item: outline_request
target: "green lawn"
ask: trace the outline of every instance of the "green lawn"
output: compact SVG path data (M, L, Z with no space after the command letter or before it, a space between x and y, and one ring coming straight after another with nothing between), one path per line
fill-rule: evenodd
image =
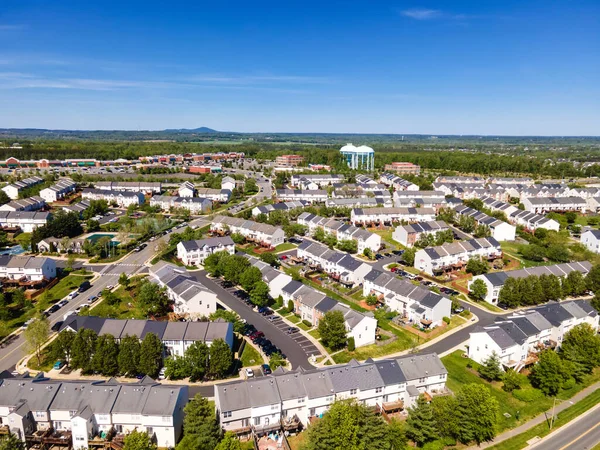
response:
M320 334L318 329L316 327L315 329L310 331L309 334L316 339L320 340Z
M82 275L78 273L72 273L61 279L55 286L54 286L44 294L50 297L55 300L59 300L63 298L73 291L79 288L79 287L83 281L93 279L93 275L90 274Z
M240 360L243 367L255 366L260 365L264 363L264 359L260 354L253 346L246 342Z
M374 228L370 228L369 231L370 231L381 236L382 240L394 245L397 247L390 250L400 249L404 249L405 247L398 242L392 239L393 230L392 229L388 229L384 230Z
M415 337L408 332L390 327L389 331L393 333L397 336L396 340L387 344L381 345L374 344L361 347L352 352L344 350L332 356L333 360L337 363L347 363L352 359L365 360L371 357L372 358L380 357L406 350L412 347L415 342ZM386 325L390 325L385 323L382 328L387 329Z
M114 293L119 300L116 304L110 305L104 299L92 306L90 315L109 318L126 319L147 319L148 312L138 307L135 299L139 283L144 276L138 276L130 278L130 285L126 288L123 286L119 286Z
M551 264L550 262L543 262L534 261L526 259L521 255L519 251L521 246L526 244L521 244L517 242L513 241L504 241L500 243L503 252L512 258L517 260L521 262L521 268L525 268Z
M292 314L288 316L287 315L286 319L291 322L297 325L300 323L301 323L301 318L294 314Z
M518 426L552 407L553 399L548 397L542 397L530 402L525 402L517 399L511 394L501 389L502 382L489 383L479 377L476 371L478 364L467 358L462 357L462 351L456 351L442 358L442 362L448 371L447 387L455 393L463 385L470 383L484 384L491 388L491 393L497 400L500 407L500 417L498 423L498 433ZM600 380L600 371L596 370L593 374L589 375L584 383L577 385L571 389L560 391L557 398L563 400L570 398L585 387ZM522 389L534 389L528 382ZM509 418L503 417L505 413L511 414ZM471 362L472 368L466 367Z
M312 327L307 325L302 322L300 322L296 325L300 328L305 331L307 331L311 329Z
M275 247L275 253L283 252L297 248L297 246L298 245L287 242L286 242Z

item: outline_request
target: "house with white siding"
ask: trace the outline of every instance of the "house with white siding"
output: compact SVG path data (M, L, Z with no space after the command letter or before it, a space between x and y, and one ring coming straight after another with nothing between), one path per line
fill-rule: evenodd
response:
M196 266L204 264L204 260L213 253L224 251L231 255L235 254L235 245L231 237L227 236L215 237L199 240L183 241L177 244L177 258L179 259L187 266L195 265Z
M385 208L377 207L364 209L360 208L356 208L352 210L350 220L353 225L359 226L364 225L369 226L388 225L405 222L407 223L432 221L436 219L436 213L434 208Z
M385 185L393 187L395 191L419 191L419 186L400 177L394 174L388 173L383 173L380 177L380 182Z
M435 234L445 231L450 230L450 227L443 221L431 221L429 222L419 222L407 225L401 225L395 228L392 234L392 239L397 242L407 247L413 247L415 243L424 235Z
M587 211L587 204L586 200L580 197L568 197L527 197L522 199L521 201L526 211L528 211L539 214L545 214L549 212L566 212L570 211L584 213Z
M600 230L589 229L581 234L581 243L589 250L595 253L600 253Z
M77 185L74 181L68 178L62 178L55 184L47 188L41 190L39 195L47 202L50 203L55 202L62 199L72 193L75 192Z
M46 257L32 256L0 255L0 282L5 288L16 283L24 285L32 283L47 282L56 278L56 264L54 260Z
M305 189L306 190L292 189L277 189L275 192L275 199L279 202L303 201L310 204L317 203L322 203L326 201L328 197L327 191L318 189L311 190Z
M97 189L104 190L122 192L129 192L147 194L149 195L154 194L160 194L162 190L162 183L158 182L153 182L143 181L139 182L123 181L100 181L93 184Z
M0 206L0 211L36 211L42 209L46 207L46 201L42 197L38 196L35 196L24 199L20 199L11 201L5 204Z
M143 194L139 192L119 191L87 188L82 190L82 200L105 200L110 204L115 203L122 208L126 208L131 205L139 206L145 202L145 198Z
M173 209L184 209L189 210L191 214L204 214L210 212L213 206L213 202L209 198L195 197L187 197L165 196L155 195L150 200L150 206L160 208L164 211L170 211Z
M285 234L282 228L239 218L224 216L214 216L210 229L212 233L225 234L234 233L238 233L242 235L249 241L254 242L264 247L270 248L274 248L283 243L285 239Z
M0 211L0 227L10 229L20 228L24 232L29 233L39 227L46 225L51 218L51 214L48 212L26 211Z
M504 212L510 223L524 227L526 231L533 232L539 228L555 231L559 231L560 225L557 221L548 218L542 215L520 209L514 205L493 199L489 197L483 197L482 200L485 207L493 211L499 211Z
M297 175L292 175L290 183L293 186L298 186L302 183L311 183L317 186L314 189L331 185L335 183L343 183L345 180L345 176L341 175L333 174L308 174L299 174Z
M195 189L195 188L194 184L188 181L185 181L180 185L178 189L178 193L179 197L183 197L188 198L194 197Z
M21 191L25 189L44 182L44 179L38 176L33 176L35 177L26 178L7 185L1 189L7 194L10 199L14 200L18 199Z
M454 211L459 215L473 218L478 225L485 226L489 228L492 237L499 242L504 241L510 241L515 240L516 232L516 227L508 223L490 216L486 214L465 205L458 205L454 207Z
M305 201L291 201L289 202L283 202L272 204L257 206L252 209L252 216L255 217L261 214L264 214L268 217L272 211L281 211L288 212L297 209L301 209L310 204Z

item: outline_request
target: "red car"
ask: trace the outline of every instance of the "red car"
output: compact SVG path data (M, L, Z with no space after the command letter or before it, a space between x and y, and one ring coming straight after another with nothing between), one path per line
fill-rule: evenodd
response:
M283 255L279 258L282 260L286 260L288 258L287 255Z

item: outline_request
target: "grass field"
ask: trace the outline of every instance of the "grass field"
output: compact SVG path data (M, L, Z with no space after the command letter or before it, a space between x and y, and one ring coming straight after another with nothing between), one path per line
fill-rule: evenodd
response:
M347 363L352 359L365 360L371 357L372 358L380 357L406 350L412 347L416 341L415 337L408 332L396 329L390 326L389 330L397 336L396 340L388 344L380 345L374 344L361 347L352 352L344 350L332 356L333 360L337 363Z
M93 278L92 274L83 275L79 273L72 273L61 279L55 286L54 286L44 294L50 297L55 300L60 300L66 296L71 292L79 288L79 287L83 281Z
M123 286L119 286L114 293L119 300L119 302L113 305L109 305L106 300L103 299L92 308L93 315L101 317L123 319L147 319L148 312L143 310L137 306L137 302L135 298L138 286L143 276L130 277L130 285L126 288Z
M296 325L300 328L305 331L307 331L313 328L307 325L302 322L300 322Z
M368 231L372 232L381 236L382 240L394 245L396 247L395 248L391 250L398 249L404 249L405 247L398 242L392 239L393 230L389 229L383 230L375 228L369 228Z
M260 354L253 346L248 343L245 344L240 360L242 362L242 366L245 367L260 365L264 363L264 359Z
M291 250L297 248L297 245L287 242L286 242L275 247L275 253L283 252L284 251Z

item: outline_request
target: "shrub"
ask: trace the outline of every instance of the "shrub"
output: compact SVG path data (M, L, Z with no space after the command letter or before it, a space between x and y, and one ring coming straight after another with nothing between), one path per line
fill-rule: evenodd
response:
M294 311L295 307L294 309L294 304L293 300L289 299L287 304L287 308L290 312L293 311Z
M445 316L444 315L443 320L446 324L450 324L451 319L449 317Z
M469 318L471 316L471 312L469 310L465 310L459 314L461 316L465 318Z
M427 443L421 448L424 450L443 450L446 446L445 442L441 440L436 440Z
M576 381L575 378L571 377L569 379L562 384L562 388L566 390L572 389L576 385Z
M468 362L466 366L466 368L467 368L471 369L473 366L471 362Z
M355 349L355 341L354 337L349 337L347 343L347 347L348 351L354 351Z
M313 325L310 321L306 320L302 320L302 323L307 326L311 328L313 327Z
M544 394L539 389L531 388L526 388L524 389L519 389L512 391L512 395L517 399L524 402L530 403L544 398Z

